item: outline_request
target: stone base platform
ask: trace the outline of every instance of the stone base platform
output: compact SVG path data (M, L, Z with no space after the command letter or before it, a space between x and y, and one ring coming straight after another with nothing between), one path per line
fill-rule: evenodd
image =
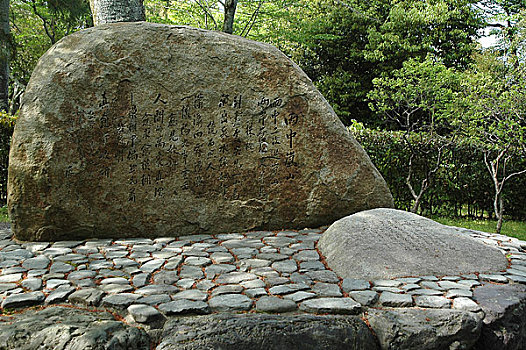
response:
M472 274L453 276L407 276L386 280L343 279L328 268L317 250L317 242L325 229L308 229L297 231L258 232L151 239L99 240L26 243L13 241L10 229L0 231L0 294L1 298L0 349L35 349L40 348L73 349L85 348L142 349L326 349L526 349L526 243L509 237L458 229L463 233L500 249L511 263L506 270L490 274Z

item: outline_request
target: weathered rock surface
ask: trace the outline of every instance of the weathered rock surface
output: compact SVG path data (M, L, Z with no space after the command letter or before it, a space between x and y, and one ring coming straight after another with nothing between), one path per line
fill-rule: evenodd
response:
M374 209L355 214L339 220L328 228L319 241L318 246L326 258L330 268L342 277L368 280L379 279L388 279L407 276L442 275L453 275L473 273L497 272L506 269L508 262L504 255L497 249L486 245L452 228L415 214L393 209Z
M417 349L421 350L442 349L471 349L479 337L482 323L479 315L469 312L454 310L410 309L378 310L370 309L367 318L379 341L381 349Z
M481 307L485 314L483 322L483 330L480 338L475 347L480 350L513 350L526 349L526 286L514 284L515 285L504 285L486 284L475 289L474 297Z
M158 346L156 350L225 349L234 350L259 349L286 350L343 349L347 350L358 349L371 350L378 349L376 340L364 322L358 316L324 316L296 315L292 316L248 314L239 315L223 314L216 314L207 316L173 319L167 322L164 327L162 341Z
M102 25L73 34L60 41L41 58L28 85L12 142L9 173L9 209L16 237L22 240L57 240L65 238L184 235L200 232L234 232L259 229L318 227L352 213L371 208L392 206L392 198L384 181L363 150L345 129L331 108L304 73L276 48L235 36L184 27L144 23L121 23Z
M108 312L92 312L72 308L58 307L52 307L39 311L29 310L22 314L12 316L0 316L0 349L23 349L27 350L40 349L60 349L64 350L83 349L100 349L145 350L150 348L150 338L144 330L132 327L118 321Z

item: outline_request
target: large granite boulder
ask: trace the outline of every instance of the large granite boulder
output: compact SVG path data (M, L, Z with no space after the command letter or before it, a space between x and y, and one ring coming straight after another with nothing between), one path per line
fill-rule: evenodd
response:
M434 221L415 214L399 210L380 208L357 213L336 221L323 234L318 243L319 249L326 258L328 266L341 277L367 280L386 279L401 277L433 275L437 276L495 272L505 270L508 264L506 257L496 248L487 245L454 228L440 224Z
M104 24L73 34L61 40L40 59L27 88L13 138L9 166L9 211L16 237L22 240L53 240L89 237L174 236L197 233L215 233L256 229L301 228L328 224L346 215L370 208L392 206L392 198L384 181L364 151L348 133L331 108L304 73L276 48L235 36L185 27L144 23Z

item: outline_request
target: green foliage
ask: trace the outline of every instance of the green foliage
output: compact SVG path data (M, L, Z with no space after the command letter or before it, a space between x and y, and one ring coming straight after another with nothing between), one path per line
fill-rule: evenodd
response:
M0 207L0 222L8 222L9 220L7 206L4 206Z
M496 222L492 220L482 219L458 218L440 217L432 217L432 219L440 223L447 225L465 228L480 231L491 233L495 233ZM501 233L505 235L517 238L521 240L526 240L526 221L508 221L504 223Z
M10 11L11 23L11 33L13 37L13 57L10 63L12 81L17 81L23 85L27 85L32 71L40 57L48 50L50 46L63 37L73 32L92 25L90 10L87 1L81 0L55 0L51 1L37 0L11 0Z
M16 116L11 115L7 113L0 111L0 205L5 205L7 198L7 174L9 154L9 149L11 137L16 119Z
M459 138L452 142L443 139L436 142L444 142L444 160L436 174L435 178L422 202L420 213L426 215L439 215L451 217L467 216L474 217L491 217L493 213L493 184L484 163L481 145L475 143L470 138ZM357 140L364 148L386 181L393 195L396 207L407 211L412 207L414 199L407 189L405 182L408 169L408 161L412 153L422 155L414 159L413 170L415 178L422 178L425 174L435 163L437 146L429 144L428 133L410 133L411 150L404 138L404 133L395 131L375 130L363 128L359 124L350 128ZM511 180L508 185L508 189L504 198L509 218L522 219L526 218L526 210L523 199L526 194L526 177L518 177ZM510 165L510 171L526 166L526 158L517 158L517 162Z
M451 105L455 100L459 87L460 81L458 72L452 68L448 68L443 64L435 60L432 56L428 55L425 60L421 61L417 59L411 58L404 62L402 68L384 74L380 77L373 79L374 88L368 93L368 98L372 101L369 106L372 110L394 122L403 130L412 131L422 130L435 132L439 129L450 129L449 121Z

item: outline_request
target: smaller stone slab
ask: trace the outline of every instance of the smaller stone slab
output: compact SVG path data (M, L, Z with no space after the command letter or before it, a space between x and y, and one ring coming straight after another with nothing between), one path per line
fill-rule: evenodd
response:
M391 209L374 209L355 214L339 220L329 227L319 240L318 247L325 257L329 267L341 277L366 280L391 279L399 277L432 275L434 276L468 274L477 272L490 274L506 269L508 261L497 248L488 246L458 230L412 213Z
M355 301L349 298L321 298L317 299L310 299L303 302L300 306L300 310L313 313L323 314L327 313L334 314L358 314L361 310L361 305Z

